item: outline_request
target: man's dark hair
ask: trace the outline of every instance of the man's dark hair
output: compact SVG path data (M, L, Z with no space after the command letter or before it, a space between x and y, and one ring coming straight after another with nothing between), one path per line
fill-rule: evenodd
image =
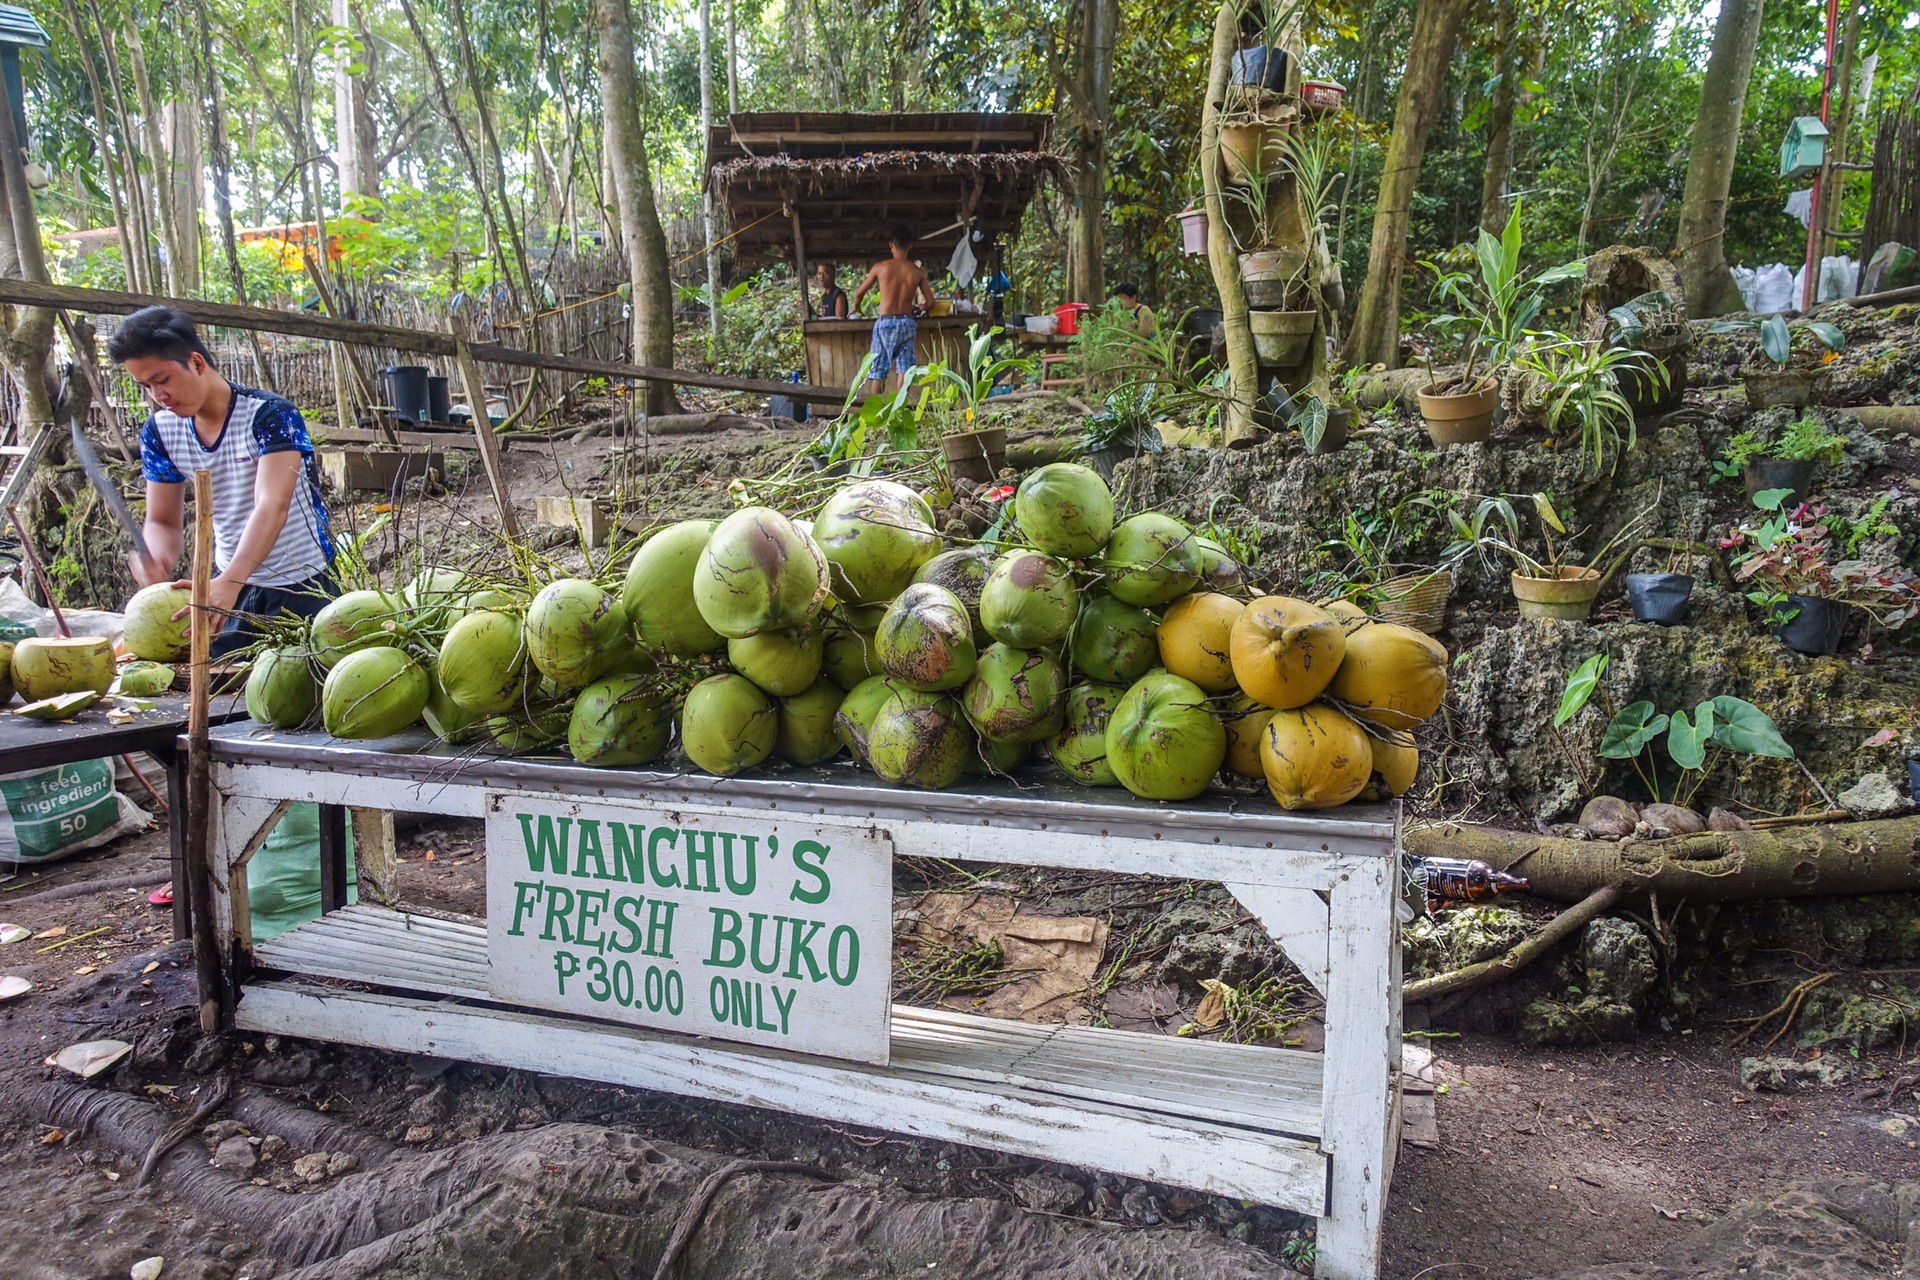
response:
M1121 282L1114 287L1114 295L1138 300L1140 296L1140 290L1138 285L1131 282Z
M108 356L118 364L134 358L157 357L186 365L191 355L197 353L211 365L211 356L198 334L194 321L185 312L161 306L151 306L136 311L125 318L108 343Z
M889 242L893 245L903 249L911 248L914 242L914 236L909 226L905 222L893 224L889 232Z

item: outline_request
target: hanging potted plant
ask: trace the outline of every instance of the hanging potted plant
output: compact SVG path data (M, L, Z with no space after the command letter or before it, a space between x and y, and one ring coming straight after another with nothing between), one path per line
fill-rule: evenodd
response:
M1829 380L1828 367L1845 347L1845 334L1828 322L1809 320L1790 322L1777 313L1758 321L1725 321L1709 326L1711 334L1757 328L1760 341L1740 369L1743 386L1749 406L1758 409L1780 406L1803 407L1818 401Z
M1762 610L1763 621L1784 645L1806 656L1830 656L1838 651L1853 606L1865 610L1874 623L1894 631L1920 615L1920 593L1911 574L1902 568L1874 564L1858 559L1832 560L1832 546L1824 507L1786 506L1786 490L1765 490L1754 499L1755 507L1769 515L1759 525L1743 525L1722 542L1722 548L1737 551L1733 573L1737 582L1752 584L1746 598Z
M1181 228L1183 254L1187 256L1204 256L1207 252L1209 232L1207 212L1195 202L1191 201L1175 216Z
M1262 0L1259 15L1242 14L1242 43L1232 57L1230 83L1234 88L1286 92L1292 70L1288 51L1272 42L1282 37L1290 23L1303 6L1304 0Z
M1740 477L1750 501L1763 491L1781 489L1789 494L1781 505L1789 511L1805 501L1812 489L1819 465L1836 466L1844 455L1847 437L1827 431L1818 419L1808 414L1791 424L1772 445L1763 442L1756 431L1745 431L1729 440L1726 456L1713 464L1720 478Z
M1544 304L1545 288L1583 275L1583 260L1566 263L1525 279L1519 269L1522 246L1521 203L1518 199L1500 237L1481 229L1476 249L1478 279L1466 272L1445 273L1432 263L1424 264L1438 275L1438 293L1457 307L1459 313L1439 316L1431 324L1440 331L1470 330L1462 372L1442 378L1428 362L1428 384L1418 392L1422 416L1435 445L1483 442L1489 438L1492 419L1499 402L1499 370L1511 357Z
M1640 537L1659 500L1642 509L1592 555L1576 561L1566 526L1545 493L1531 495L1547 554L1541 560L1520 549L1520 527L1511 502L1505 497L1483 498L1470 522L1452 510L1447 514L1457 540L1448 550L1447 558L1498 551L1512 563L1510 582L1522 618L1583 620L1589 616L1599 591L1638 546ZM1563 540L1555 543L1556 532Z

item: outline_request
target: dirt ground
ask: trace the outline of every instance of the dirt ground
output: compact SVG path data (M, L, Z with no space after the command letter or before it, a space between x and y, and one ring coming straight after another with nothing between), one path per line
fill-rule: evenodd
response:
M189 1113L223 1065L242 1081L242 1095L274 1099L399 1148L448 1149L495 1134L575 1121L604 1125L698 1150L813 1163L855 1180L882 1201L981 1196L1121 1232L1204 1232L1253 1245L1274 1264L1303 1261L1301 1221L1288 1215L1073 1169L768 1113L487 1068L243 1035L201 1044L194 1030L191 960L143 889L103 889L55 899L47 893L151 870L165 849L156 833L75 859L0 894L0 917L40 936L0 949L0 971L30 977L37 989L0 1009L0 1219L0 1274L27 1280L82 1280L123 1275L135 1260L161 1254L171 1276L260 1280L279 1271L270 1241L172 1192L133 1188L141 1161L96 1133L67 1132L38 1123L13 1104L22 1091L65 1076L39 1061L64 1044L111 1035L135 1044L134 1053L91 1087L148 1097L170 1122ZM1829 1173L1911 1181L1920 1170L1920 1116L1911 1081L1897 1098L1877 1097L1875 1080L1784 1095L1745 1093L1727 1028L1708 1024L1605 1048L1534 1050L1487 1035L1431 1034L1437 1059L1439 1147L1404 1147L1387 1211L1390 1280L1454 1274L1509 1280L1655 1256L1745 1199ZM480 908L485 863L476 828L449 824L404 833L401 890L410 905L471 913ZM1192 1015L1197 998L1168 983L1137 982L1108 992L1110 1009L1134 1029L1172 1029ZM1052 914L1086 909L1090 893L1120 905L1108 885L1057 886L1051 901L1028 885L990 879ZM239 1172L241 1181L303 1193L313 1189L293 1173L298 1142ZM1122 914L1107 949L1130 945ZM926 886L906 874L901 887L908 903Z

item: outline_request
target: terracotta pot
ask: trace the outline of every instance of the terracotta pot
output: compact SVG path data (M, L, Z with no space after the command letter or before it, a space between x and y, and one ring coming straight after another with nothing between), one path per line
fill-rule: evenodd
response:
M1741 372L1744 391L1750 407L1757 409L1773 407L1804 407L1817 402L1825 390L1829 379L1826 370L1790 369L1776 369L1758 370L1748 367Z
M1431 439L1438 446L1483 442L1489 439L1493 416L1499 402L1499 384L1497 379L1487 379L1478 390L1461 393L1433 394L1422 388L1418 393L1421 413Z
M1318 318L1318 311L1251 311L1248 317L1259 365L1272 368L1288 368L1298 365L1306 355Z
M1005 462L1007 435L1005 427L989 427L977 431L952 433L941 437L942 450L953 476L983 483L991 482Z
M1250 187L1256 182L1270 180L1276 173L1283 140L1290 127L1290 122L1255 119L1223 125L1220 130L1220 149L1229 180Z
M1584 620L1589 616L1602 582L1600 572L1583 566L1561 566L1552 577L1530 577L1515 571L1511 574L1511 586L1523 617L1541 619Z

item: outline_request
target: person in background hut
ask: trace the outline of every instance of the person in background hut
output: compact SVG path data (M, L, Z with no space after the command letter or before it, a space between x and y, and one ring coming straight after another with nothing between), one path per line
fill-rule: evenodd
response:
M847 319L850 314L850 305L845 291L837 285L835 268L830 263L822 262L816 265L815 281L818 291L818 297L814 310L815 317L825 319Z
M1152 337L1157 329L1157 319L1153 310L1141 301L1139 285L1129 282L1117 284L1114 290L1115 301L1131 309L1135 332L1142 337Z
M869 292L878 291L878 316L874 323L871 350L873 358L868 385L868 394L879 394L890 372L897 373L903 383L916 364L917 315L935 301L927 273L909 258L914 235L905 224L896 224L889 232L890 257L874 265L853 296L853 307L857 310Z

